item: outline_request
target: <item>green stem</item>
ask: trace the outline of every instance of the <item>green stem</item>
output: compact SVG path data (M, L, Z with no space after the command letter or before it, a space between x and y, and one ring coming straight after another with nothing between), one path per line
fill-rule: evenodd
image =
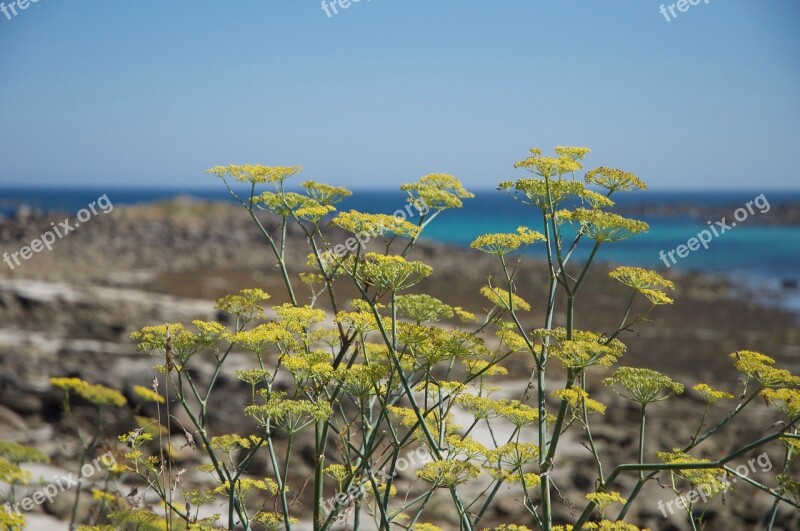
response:
M686 463L650 463L624 464L616 466L609 476L602 483L609 486L621 473L631 471L649 471L654 472L680 470L694 470L722 468L730 461L760 446L784 436L789 429L793 429L795 424L800 420L800 414L792 419L784 428L750 443L726 455L718 461ZM596 504L590 501L574 525L574 531L580 530L590 516ZM619 520L624 516L620 515Z
M638 456L639 462L640 464L644 463L644 444L646 421L646 403L642 403L641 408L641 414L639 435ZM640 475L639 480L642 481L644 480L644 471L640 471Z

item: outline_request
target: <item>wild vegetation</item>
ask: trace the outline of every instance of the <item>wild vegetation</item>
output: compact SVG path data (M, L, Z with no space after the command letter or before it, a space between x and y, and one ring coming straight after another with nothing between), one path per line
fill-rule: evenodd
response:
M691 497L682 509L694 530L702 527L704 502L727 491L731 475L743 480L737 488L761 489L776 500L766 520L772 528L780 503L800 508L800 484L787 472L800 447L800 378L778 367L770 356L745 349L731 354L731 362L742 375L740 388L721 390L702 383L689 391L703 397L707 405L694 421L695 435L680 449L646 447L647 422L670 398L687 391L682 384L654 370L624 365L625 335L649 323L653 308L671 303L672 282L654 271L622 265L609 275L630 290L615 331L584 330L575 321L575 305L593 303L581 287L601 248L646 232L648 224L610 212L615 194L644 192L646 185L634 174L604 166L579 176L588 148L557 147L551 157L534 148L516 167L530 175L498 185L531 208L531 225L513 233L480 235L470 247L496 257L501 274L474 288L486 299L486 311L478 315L414 289L435 272L428 264L407 257L422 233L441 214L475 197L450 175L432 174L401 187L420 214L415 223L403 216L337 211L336 206L351 194L344 188L306 180L298 193L287 190L286 183L300 168L245 165L212 168L209 172L219 178L259 228L277 264L289 302L266 309L270 294L256 287L219 299L217 306L229 319L159 324L134 332L133 339L156 359L151 388L137 388L137 395L154 406L155 416L137 416L138 427L110 442L104 420L127 401L118 391L77 379L54 378L51 384L64 390L65 410L77 399L96 407L96 428L91 434L76 425L84 462L111 446L119 457L108 467L106 488L92 491L96 506L92 521L78 529L291 529L301 519L312 519L315 530L344 525L388 529L434 530L447 502L462 530L484 529L487 511L503 496L513 496L526 509L527 519L504 524L496 529L639 529L624 520L646 482L659 481L677 496L689 489L704 495ZM596 478L573 522L554 522L553 501L560 491L552 476L562 435L574 430L594 459ZM594 378L638 406L639 422L628 427L638 440L638 453L628 463L610 462L591 431L608 407L589 395L587 383ZM759 398L784 412L785 420L760 438L742 443L709 461L691 454ZM216 392L220 379L231 372L249 391L239 433L219 433L208 414L225 396ZM549 276L548 298L529 301L517 288L517 267L528 246L545 246ZM728 464L767 445L781 445L785 455L769 485L743 475ZM213 478L215 488L192 489L173 460L176 432L183 433L183 446L208 456L200 470ZM524 355L534 362L529 384L516 399L496 398L507 360ZM0 478L14 486L27 481L19 464L47 459L29 448L7 444L0 446ZM298 272L287 267L287 226L299 226L309 246L307 269ZM313 472L306 483L292 485L289 472L301 456L294 443L309 433L313 442ZM114 483L122 474L139 477L138 494L121 497ZM327 234L331 224L354 235L349 245L335 245ZM250 366L230 371L227 363L234 352L249 352ZM0 520L9 529L23 528L23 515L0 511ZM584 264L571 264L575 249L588 244L592 251ZM282 220L277 236L263 224L263 211ZM617 478L629 474L637 478L633 490L620 493ZM210 378L192 369L199 358L214 362ZM412 489L397 479L411 465L418 479ZM254 477L251 464L264 456L270 474ZM532 304L546 309L543 323L525 318ZM479 495L464 496L466 483L480 483ZM360 295L354 300L340 300L343 285ZM708 422L709 412L721 408L727 412L716 422ZM632 311L638 300L647 301L647 312ZM250 194L241 195L234 183L247 183ZM209 516L200 512L208 507L225 509ZM147 503L144 496L155 494L160 503Z

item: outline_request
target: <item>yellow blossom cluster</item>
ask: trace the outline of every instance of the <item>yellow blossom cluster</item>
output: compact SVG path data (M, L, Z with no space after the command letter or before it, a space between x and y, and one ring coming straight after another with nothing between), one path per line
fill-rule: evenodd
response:
M475 197L474 195L466 190L458 179L448 174L428 174L415 183L408 183L401 185L400 189L409 193L409 203L419 206L423 206L429 210L441 211L446 209L461 208L463 204L461 200Z
M214 338L203 334L197 334L185 329L181 323L168 323L168 324L145 327L138 331L133 332L130 337L138 343L138 349L145 351L154 351L166 356L167 346L169 344L172 356L183 362L203 348L210 346L215 342Z
M256 353L262 352L273 346L281 346L286 349L291 349L296 344L295 335L280 324L275 322L269 322L257 326L251 329L242 330L231 336L230 341L235 344L248 351Z
M444 460L442 461L433 461L426 464L422 469L417 472L417 477L438 486L451 487L468 481L481 475L481 469L476 465L467 461L455 460Z
M586 147L560 146L556 146L554 149L555 153L560 157L564 157L569 158L573 160L583 160L587 154L591 152L591 149Z
M499 411L504 405L490 398L469 393L462 393L455 398L455 403L475 418L483 420L499 416Z
M267 531L283 531L285 528L285 522L284 517L282 514L275 512L262 510L255 514L251 519L251 521L265 526ZM289 521L290 525L295 525L299 523L298 519L290 516Z
M409 294L396 296L396 305L398 314L420 324L424 322L436 322L442 319L446 319L451 318L455 315L454 308L448 305L436 298L427 294Z
M684 389L683 385L656 371L644 368L620 367L610 377L603 380L604 384L613 388L620 396L644 405L650 403L664 400L674 395L683 393ZM620 386L622 390L618 390L616 386Z
M443 433L446 435L456 434L462 427L454 423L454 417L450 414L446 415L444 421L444 425L442 425L442 419L438 411L430 411L424 418L426 424L430 433ZM418 417L412 408L391 405L386 408L396 416L402 425L409 428L416 427L414 431L414 436L421 441L426 441L423 429L418 424Z
M400 323L398 330L398 340L405 344L410 353L426 365L433 365L443 360L461 359L484 356L489 353L484 344L482 339L468 332L407 323Z
M504 181L499 184L499 189L509 191L515 198L523 203L531 205L542 210L548 214L552 213L556 207L572 197L582 204L586 204L592 208L608 207L613 206L614 202L605 196L588 189L582 182L569 179L551 179L523 178L516 181Z
M715 389L706 384L698 384L693 387L693 389L703 396L706 401L711 404L721 400L725 400L735 398L732 394Z
M238 165L216 166L208 170L208 173L215 175L223 180L230 177L240 182L248 182L252 184L273 183L279 183L296 174L301 170L301 166L269 166L245 164L246 165Z
M762 391L761 394L766 401L775 406L785 413L791 420L800 414L800 390L787 388L770 388Z
M370 235L374 237L387 234L392 234L405 237L413 238L419 234L420 228L412 223L397 216L382 214L372 214L359 212L351 209L349 212L342 212L332 220L333 224L347 231L357 235Z
M605 167L599 167L588 172L584 178L587 183L603 187L611 192L620 191L624 191L647 190L647 185L632 173L613 168Z
M649 228L648 223L623 217L617 214L612 213L597 209L578 208L572 211L564 210L558 212L559 219L579 224L579 231L587 237L599 243L621 241L640 233L647 232Z
M251 440L236 434L229 434L225 435L212 437L211 442L211 447L216 450L219 450L227 454L230 454L238 450L251 448Z
M134 393L138 396L143 400L162 404L166 402L165 398L158 393L148 388L134 384L133 389Z
M317 181L309 180L300 184L309 196L323 206L334 205L351 196L352 192L348 189L344 187L340 187L316 182Z
M396 292L413 286L432 274L433 268L419 261L408 261L401 256L385 255L374 253L367 253L358 273L359 279L384 291Z
M7 441L0 441L0 457L7 462L17 465L24 463L49 463L50 460L48 456L36 448Z
M237 497L243 500L250 494L257 491L265 491L274 495L278 493L279 489L276 483L270 478L261 479L245 478L241 478L235 481L233 489L237 494ZM215 488L214 492L220 494L228 494L231 490L231 481L226 481Z
M650 531L648 528L640 528L632 524L621 521L612 521L604 519L598 522L587 522L582 525L581 529L589 531ZM573 525L565 525L563 526L554 526L552 531L573 531Z
M725 490L729 485L719 478L726 473L724 469L718 468L690 468L672 471L672 473L686 480L695 488L701 488L706 492L708 496L713 496ZM692 457L678 448L674 448L672 452L657 452L657 457L666 464L700 464L709 463L708 459L700 459Z
M359 304L364 301L353 301L357 311L347 312L349 311L340 311L335 318L335 322L342 325L347 329L362 334L379 329L374 313L368 305ZM381 318L384 329L391 329L391 318Z
M580 413L585 409L588 413L595 412L603 414L606 410L606 406L600 402L590 398L586 391L579 387L573 386L573 387L552 391L552 396L559 399L567 401L572 409Z
M623 505L628 501L617 492L595 492L586 494L586 499L595 504L602 512L615 503Z
M609 341L602 335L590 331L580 330L573 330L571 339L567 339L567 330L561 327L552 329L537 329L532 333L544 344L546 342L549 347L550 355L560 360L565 367L575 369L583 369L593 366L601 366L608 367L616 363L626 350L625 344L616 339Z
M247 369L245 370L237 370L235 373L236 378L249 384L253 387L259 383L271 380L271 376L268 370L262 369Z
M326 382L332 376L334 371L331 356L328 352L320 351L312 351L308 352L300 352L296 354L283 356L281 359L282 366L289 371L297 384L304 384L310 380L318 382Z
M256 288L252 289L243 289L236 294L228 295L217 300L215 308L248 320L254 318L263 318L263 308L259 305L270 298L270 295L261 289Z
M500 328L495 333L496 337L500 340L502 344L509 348L513 352L520 352L528 350L528 344L522 336L514 330L515 326L513 323L504 323L500 323Z
M646 297L655 305L662 304L670 304L674 301L664 293L665 289L675 289L675 284L654 271L636 267L621 266L608 273L610 277L633 289Z
M334 207L327 204L323 205L311 197L292 192L281 192L265 192L252 198L253 203L260 208L277 215L286 218L293 216L299 219L315 222L319 222L325 215L335 211Z
M471 248L476 249L489 254L494 254L501 256L517 250L522 247L526 247L531 244L537 241L544 241L545 237L541 233L535 232L526 227L519 227L516 233L505 233L487 234L477 237L470 245Z
M280 393L272 393L263 404L247 406L244 410L245 414L253 417L263 426L276 425L291 433L296 433L316 421L328 419L332 413L332 408L329 402L314 402L303 400L290 400Z
M507 420L512 424L518 428L535 423L539 418L539 414L538 410L517 400L506 400L499 401L496 410L499 415Z
M305 334L311 327L324 321L327 315L324 310L313 308L307 305L303 306L295 306L289 303L274 307L273 310L276 314L281 325L288 330L292 331L299 334Z
M513 293L509 294L508 290L503 290L486 285L481 288L480 293L494 305L494 306L508 310L514 310L531 311L531 306L525 300Z
M67 395L72 392L97 406L107 406L122 407L127 404L127 400L119 391L99 384L91 384L79 378L50 378L50 385L63 389Z
M522 168L532 173L547 179L578 171L583 168L579 161L588 152L588 148L560 147L556 150L557 157L552 157L544 156L539 148L530 148L531 156L515 163L515 168Z
M800 377L791 374L789 371L773 367L775 360L770 357L755 351L742 350L731 354L736 369L750 378L757 380L762 386L767 388L774 387L779 387L800 386Z
M344 389L351 395L355 397L365 398L375 395L381 391L382 387L381 383L388 375L388 365L375 363L370 365L358 364L353 364L348 367L342 367L336 371L335 377L337 381L341 382Z
M508 369L493 362L488 360L478 359L466 359L461 361L466 368L468 376L475 376L479 375L483 377L508 374Z

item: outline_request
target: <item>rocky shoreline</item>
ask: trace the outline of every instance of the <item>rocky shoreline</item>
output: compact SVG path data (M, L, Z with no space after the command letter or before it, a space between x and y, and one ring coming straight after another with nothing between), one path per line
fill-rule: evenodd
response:
M54 467L66 471L76 468L76 453L57 393L47 385L50 376L76 376L122 390L131 398L133 385L147 385L152 378L152 360L129 341L130 331L160 322L216 318L213 299L246 287L260 287L271 293L275 304L282 303L282 283L262 237L242 210L228 204L179 199L155 204L116 208L113 215L97 217L55 244L52 251L39 254L12 271L0 263L0 438L33 445L51 456ZM740 297L742 290L723 279L697 274L676 276L675 306L657 308L648 322L624 339L629 348L625 364L659 369L690 387L701 380L735 390L737 378L727 354L744 348L768 353L789 370L800 373L800 329L793 314ZM422 241L413 256L433 266L435 275L420 288L447 302L480 314L484 304L477 293L489 274L500 274L492 257ZM580 328L602 331L612 329L624 309L624 292L599 268L586 279L585 300L579 304L576 320ZM595 381L593 395L610 406L594 437L615 460L631 460L636 445L628 430L617 429L635 419L637 412ZM703 406L696 397L686 396L656 408L648 428L651 448L667 449L686 443L694 427L686 422ZM735 489L724 504L716 499L708 515L713 529L749 529L758 524L754 515L762 514L771 501L752 489ZM590 454L576 441L566 445L554 475L564 498L582 507L579 492L589 486ZM764 434L778 418L774 411L758 406L742 421L702 448L706 455L721 454L738 441ZM40 234L59 216L50 213L0 221L0 250L15 250ZM655 504L672 493L650 483L631 515L634 522L656 529L688 529L684 518L663 519ZM518 289L533 306L529 322L540 323L547 275L541 263L526 259L520 267ZM231 399L210 421L221 434L242 429L236 420L244 395L232 378L223 382L220 391ZM65 503L44 504L33 529L64 529ZM511 499L502 501L485 523L513 521L521 513L519 503ZM291 251L287 260L294 271L305 270L306 254L302 234L293 230L289 235L303 250ZM796 513L783 508L776 529L798 529L800 520ZM518 357L507 365L512 375L529 375L530 361ZM504 381L509 397L522 394L527 377ZM199 464L198 456L184 450L177 458L182 465ZM560 503L558 518L570 518L570 503ZM311 466L292 472L301 483ZM624 478L621 493L631 490L630 478ZM266 220L269 231L278 229L273 220ZM247 364L243 357L232 365Z

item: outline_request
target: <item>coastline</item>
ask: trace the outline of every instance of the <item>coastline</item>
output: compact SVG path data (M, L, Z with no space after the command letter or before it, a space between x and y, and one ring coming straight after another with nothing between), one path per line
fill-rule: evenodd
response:
M97 217L44 253L37 254L16 271L0 268L0 430L8 440L33 444L53 457L53 465L66 472L75 468L76 456L58 442L71 429L51 416L62 396L47 384L50 376L73 375L131 393L133 385L147 385L152 379L152 357L137 350L129 338L132 330L159 322L189 322L193 319L218 319L214 299L242 288L259 287L274 295L267 306L284 303L282 281L260 233L239 206L184 199L133 206L116 206L113 215ZM743 287L719 275L666 272L677 285L674 305L658 307L646 322L621 338L628 347L624 364L660 370L688 386L703 381L731 391L738 386L738 375L731 365L729 353L742 349L758 350L776 358L781 366L796 372L800 369L800 329L793 314L743 297ZM487 303L478 293L489 275L501 275L495 257L447 245L422 241L410 255L431 265L435 274L418 289L480 315ZM575 316L578 328L606 332L616 325L625 305L626 289L606 277L610 266L603 263L586 276L584 299ZM594 435L615 463L629 461L636 451L634 439L622 437L618 427L634 422L638 411L599 383L605 372L600 369L586 385L592 396L610 406ZM693 430L687 423L703 404L688 391L648 421L650 445L665 449L685 443ZM517 290L534 308L523 316L527 327L542 326L548 274L541 260L526 258L519 265ZM584 447L567 437L555 475L567 499L582 496L582 481L591 474L593 463ZM220 434L243 431L239 418L249 390L238 386L233 374L224 373L218 393L227 398L209 421ZM50 216L33 214L28 219L0 221L0 249L15 248L35 237L49 224ZM529 356L511 356L504 364L510 375L498 380L504 397L520 398L532 369ZM775 413L760 405L747 415L748 420L726 434L726 442L751 439L775 422ZM630 518L656 528L665 523L655 506L664 493L654 485L642 493L642 501ZM288 263L294 272L306 270L307 253L301 232L292 228L288 236L302 251L289 246ZM770 503L754 493L733 491L729 503ZM174 457L181 466L198 466L198 454L185 450ZM716 524L728 529L746 515L720 513ZM311 470L312 462L299 462L291 477L300 484ZM68 509L48 505L44 511L62 521L69 518ZM243 352L232 358L233 368L248 367L254 360ZM559 363L550 370L550 388L561 384ZM560 520L570 520L568 505L557 505L556 514ZM344 285L336 285L340 297L356 296ZM497 521L506 521L518 508L510 505ZM557 308L555 326L564 325L564 308ZM197 371L210 374L212 367L198 360ZM265 216L267 230L279 230L275 220ZM397 478L413 489L414 476ZM794 515L781 513L791 529ZM711 448L707 451L722 451L722 442ZM333 241L347 235L333 231ZM634 305L634 311L646 311L645 305Z

